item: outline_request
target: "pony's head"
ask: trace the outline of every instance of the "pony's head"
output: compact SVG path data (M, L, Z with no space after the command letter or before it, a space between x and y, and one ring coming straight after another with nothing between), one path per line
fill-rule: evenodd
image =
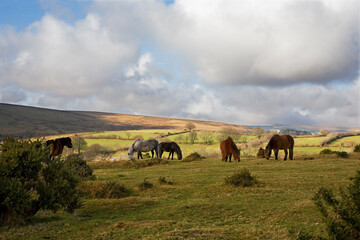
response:
M67 148L72 148L73 147L72 142L70 137L65 137L67 138L62 138L60 139L63 145L69 147Z
M128 158L128 160L134 160L134 150L130 147L127 154Z
M235 161L240 162L240 151L235 151L234 157Z
M177 147L176 151L177 157L178 155L178 160L182 160L182 153L180 147Z
M268 159L270 158L271 154L271 146L269 145L268 144L265 150L265 158Z

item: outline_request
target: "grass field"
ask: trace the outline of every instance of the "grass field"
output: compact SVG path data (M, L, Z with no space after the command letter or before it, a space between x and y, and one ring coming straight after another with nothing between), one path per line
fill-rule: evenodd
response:
M334 155L318 155L322 149L317 144L322 138L310 136L295 138L294 161L273 160L273 154L270 160L247 157L256 155L258 147L241 149L241 163L222 163L218 141L211 145L180 143L184 157L196 151L207 158L199 161L189 162L174 160L167 163L139 169L119 168L118 163L124 161L109 161L94 170L97 182L114 181L123 184L133 192L129 197L118 199L97 199L83 198L83 206L73 215L62 212L55 213L42 211L37 214L30 223L18 226L0 227L0 239L296 239L300 231L326 238L325 226L320 215L312 200L315 193L321 186L336 189L346 185L360 165L360 154L352 153L352 147L339 146L336 142L328 147L334 150L344 150L350 153L350 158L338 158ZM113 150L122 149L114 155L118 159L126 159L126 149L134 141L127 139L126 131L107 132L82 134L88 145L98 144ZM226 185L224 179L246 167L260 182L257 186L245 188ZM130 136L141 135L145 138L166 135L170 130L130 130ZM145 179L152 183L154 187L143 192L138 187ZM346 137L338 141L360 143L360 137ZM158 178L163 177L174 184L160 184ZM158 139L160 142L166 139L173 140L177 134ZM108 139L112 134L124 139ZM284 152L280 150L279 159L283 158ZM250 142L256 136L246 136ZM94 167L98 162L90 163Z
M35 216L32 222L22 226L0 227L0 239L296 239L297 232L302 231L325 237L325 226L317 209L311 199L320 187L338 188L346 185L359 167L360 155L353 154L349 159L339 159L331 155L325 157L319 156L312 160L280 161L251 158L243 158L240 163L225 163L216 158L211 158L193 162L172 161L168 163L139 169L117 169L115 163L110 163L107 168L94 170L98 181L118 181L134 191L129 197L119 199L83 199L83 207L77 210L76 215L59 212L55 214L50 212L41 212ZM259 180L259 185L247 188L229 186L224 183L224 178L246 167ZM145 178L155 186L145 191L140 191L138 186ZM163 185L158 182L160 176L174 183L171 185Z

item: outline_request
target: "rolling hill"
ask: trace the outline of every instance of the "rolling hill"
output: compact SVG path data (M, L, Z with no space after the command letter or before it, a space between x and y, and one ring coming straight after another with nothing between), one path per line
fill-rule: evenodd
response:
M183 129L188 121L192 121L196 125L196 129L200 130L217 131L220 127L230 126L238 129L242 131L246 131L251 129L250 127L214 122L157 117L123 114L97 112L77 111L66 111L33 107L0 103L0 139L9 135L18 138L36 137L61 134L69 133L90 132L100 131L123 130L148 129Z

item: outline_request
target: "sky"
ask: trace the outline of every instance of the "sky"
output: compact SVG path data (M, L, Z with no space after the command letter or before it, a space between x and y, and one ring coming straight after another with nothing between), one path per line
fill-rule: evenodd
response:
M360 2L356 0L241 0L177 0L173 1L149 0L1 0L0 5L0 102L66 110L98 111L214 121L246 125L286 124L293 125L350 127L360 128Z

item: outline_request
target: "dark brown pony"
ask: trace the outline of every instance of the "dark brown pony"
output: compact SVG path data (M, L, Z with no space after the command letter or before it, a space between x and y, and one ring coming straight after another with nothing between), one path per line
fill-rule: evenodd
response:
M46 143L46 147L50 146L50 150L49 159L51 159L58 155L62 154L64 146L68 146L66 147L70 148L74 147L72 145L71 138L67 137L65 138L60 138L52 140L47 140Z
M220 148L222 155L222 161L223 161L227 162L228 156L229 158L229 162L231 162L231 156L234 155L234 157L235 161L240 162L240 152L233 141L231 137L226 138L228 139L222 141L220 144Z
M169 159L171 155L171 159L173 160L174 152L176 152L179 161L180 160L182 159L182 153L180 148L178 144L174 142L163 142L159 144L158 148L159 158L161 158L164 151L169 152L168 160Z
M284 160L287 160L288 148L289 150L289 156L290 160L293 160L293 156L294 138L289 135L281 135L275 134L270 140L265 150L265 155L266 159L269 159L271 155L271 150L274 150L276 161L278 158L278 153L280 149L284 150L285 154L285 156Z

